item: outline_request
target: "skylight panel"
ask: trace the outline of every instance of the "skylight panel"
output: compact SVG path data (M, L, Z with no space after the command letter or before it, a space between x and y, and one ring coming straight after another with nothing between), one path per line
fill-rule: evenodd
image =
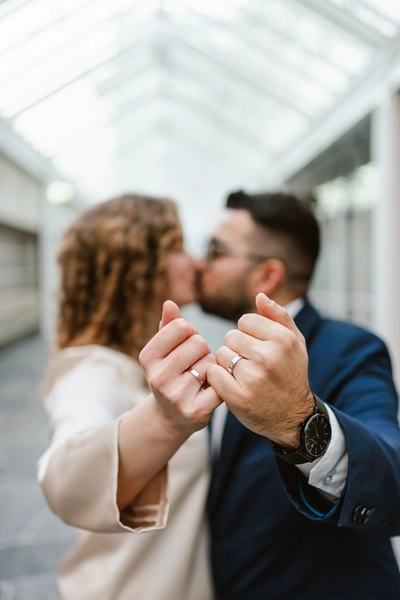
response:
M90 137L92 132L96 132L102 127L115 124L130 112L135 112L140 105L140 98L149 99L158 93L160 82L160 72L156 70L144 73L141 80L136 80L136 86L130 86L129 93L117 98L99 96L93 87L91 80L87 78L50 97L30 110L23 113L15 122L16 129L21 133L37 148L44 154L49 155L60 152L64 148L73 146L83 138Z
M164 9L172 14L183 14L188 7L197 10L202 14L211 18L222 21L229 21L240 18L240 12L238 12L238 8L245 6L249 3L249 0L185 0L183 3L182 0L165 0L164 5Z
M60 0L56 2L51 0L33 0L23 5L19 9L12 12L0 19L0 53L4 52L10 47L32 35L35 31L48 26L57 19L73 10L88 0Z
M328 2L337 5L343 10L362 22L373 30L377 31L387 38L393 38L399 36L400 20L400 3L396 0L353 0L350 2L347 0L328 0Z
M326 53L331 62L348 73L354 75L362 71L362 69L366 67L370 60L372 53L372 49L368 50L363 46L359 46L348 40L347 36L338 36L329 40L327 44Z

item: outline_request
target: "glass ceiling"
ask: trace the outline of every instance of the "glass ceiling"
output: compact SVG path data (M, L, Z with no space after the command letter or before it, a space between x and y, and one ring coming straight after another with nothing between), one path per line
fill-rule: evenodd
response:
M400 2L396 0L112 0L0 0L0 115L42 155L52 161L59 173L89 198L97 196L99 175L118 178L121 157L128 158L132 148L153 137L175 142L183 153L196 144L200 150L222 135L261 154L267 163L283 153L333 107L384 52L398 41L400 22Z

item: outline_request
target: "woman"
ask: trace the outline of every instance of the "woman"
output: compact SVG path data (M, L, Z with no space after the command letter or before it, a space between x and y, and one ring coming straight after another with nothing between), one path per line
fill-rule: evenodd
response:
M164 408L149 392L138 359L141 349L158 330L162 306L167 297L182 305L194 301L194 264L183 248L182 233L174 203L167 200L128 195L96 206L81 215L65 235L59 256L62 277L58 330L58 347L42 386L44 401L50 420L51 445L39 461L38 477L49 506L65 522L78 528L78 544L62 563L58 580L60 600L209 600L213 597L207 554L207 533L204 510L209 479L207 434L205 430L195 432L170 407ZM205 373L214 360L205 345L202 359L193 365L194 372L188 373L186 385L200 389L203 380L195 374ZM171 457L167 481L167 462Z

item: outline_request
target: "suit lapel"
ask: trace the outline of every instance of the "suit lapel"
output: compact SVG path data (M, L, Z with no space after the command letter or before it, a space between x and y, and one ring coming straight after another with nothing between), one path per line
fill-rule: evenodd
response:
M321 318L318 313L312 305L306 300L305 304L298 314L294 320L298 328L301 332L305 338L308 347L311 344L315 334L321 321Z
M214 458L212 468L212 474L209 499L209 506L212 507L216 502L220 492L224 487L224 483L229 474L231 469L234 464L235 451L239 444L242 436L246 431L244 427L229 410L228 411L224 428L219 456Z

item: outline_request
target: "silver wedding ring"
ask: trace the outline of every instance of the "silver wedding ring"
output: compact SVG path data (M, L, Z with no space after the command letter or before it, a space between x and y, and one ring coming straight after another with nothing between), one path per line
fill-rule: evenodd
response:
M194 369L191 369L189 372L198 380L201 386L205 383L205 381L201 375Z
M232 376L233 374L233 370L238 361L242 359L243 357L240 355L236 355L231 361L228 366L228 371Z

